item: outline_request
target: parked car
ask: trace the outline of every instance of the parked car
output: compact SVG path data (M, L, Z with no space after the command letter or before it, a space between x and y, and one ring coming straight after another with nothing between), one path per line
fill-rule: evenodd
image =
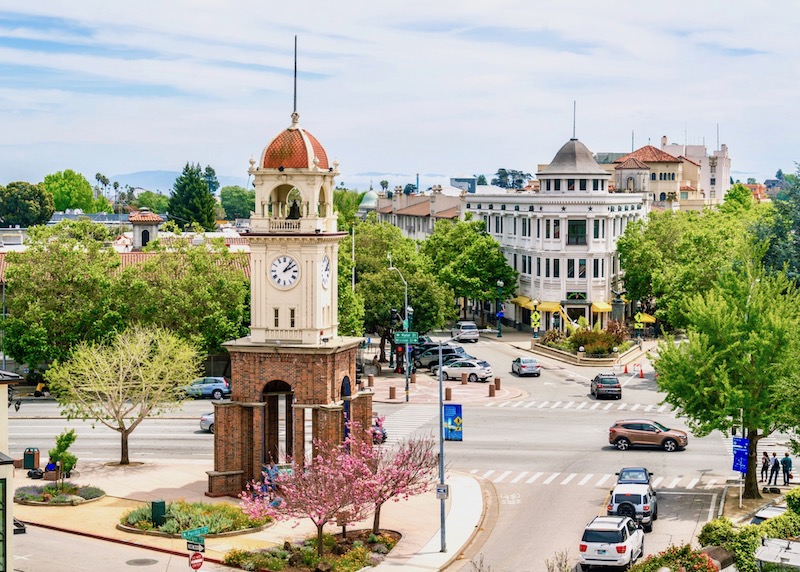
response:
M491 365L487 361L472 359L462 359L458 360L454 360L442 366L442 375L443 379L460 379L463 372L466 373L468 381L472 382L481 381L488 381L493 374ZM438 364L431 368L431 373L438 376Z
M231 396L231 387L229 382L223 377L202 377L194 380L190 385L183 388L187 395L193 397L210 397L217 400Z
M787 508L786 506L768 506L756 512L752 518L749 524L760 524L767 520L776 516L779 516L786 512Z
M597 516L591 521L584 530L579 548L579 561L578 572L588 570L590 566L595 567L622 567L627 568L644 555L644 533L641 526L637 525L630 517Z
M617 472L617 484L650 484L653 473L648 471L645 467L626 467Z
M685 431L668 428L654 421L645 419L631 419L617 421L609 429L608 442L621 450L626 450L633 445L639 445L661 447L670 452L686 447L688 443L688 435Z
M615 373L602 373L595 376L592 380L590 386L590 394L594 397L598 398L603 397L612 397L620 400L622 396L622 387Z
M658 518L657 497L656 493L649 484L617 484L611 492L611 497L607 509L608 516L624 516L635 520L643 525L645 532L652 532L653 521Z
M199 425L201 430L211 432L213 435L214 431L214 419L215 415L213 411L212 413L206 413L201 415L200 421Z
M530 375L537 376L537 377L541 375L541 365L538 360L532 357L518 357L512 361L511 370L519 376Z
M451 331L451 337L452 337L459 341L466 341L477 342L479 339L479 330L474 321L458 321Z
M438 346L436 347L427 349L414 357L414 364L418 367L430 367L435 364L438 364L440 352ZM462 347L457 345L450 345L448 346L442 346L441 351L442 357L456 355L464 357L466 353Z

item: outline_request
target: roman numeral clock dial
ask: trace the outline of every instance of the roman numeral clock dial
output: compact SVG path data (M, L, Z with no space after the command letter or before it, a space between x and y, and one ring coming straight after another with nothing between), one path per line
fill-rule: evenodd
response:
M284 287L291 287L296 283L299 277L299 266L297 261L290 256L282 255L275 259L271 264L269 274L271 279L277 286Z

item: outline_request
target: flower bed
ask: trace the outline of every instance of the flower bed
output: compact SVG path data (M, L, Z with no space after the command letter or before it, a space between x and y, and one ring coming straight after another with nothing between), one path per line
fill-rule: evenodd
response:
M166 504L165 523L157 527L153 522L152 513L150 504L145 505L124 514L120 520L120 528L126 530L167 535L179 537L182 531L206 526L209 530L206 536L210 536L244 531L262 527L272 521L270 517L258 518L252 518L245 514L238 506L225 503L210 504L198 502L190 503L183 501L174 501Z
M43 485L30 485L21 487L16 490L14 496L14 501L20 504L64 506L75 505L105 497L105 492L97 487L89 486L79 486L70 482L58 483L54 482Z

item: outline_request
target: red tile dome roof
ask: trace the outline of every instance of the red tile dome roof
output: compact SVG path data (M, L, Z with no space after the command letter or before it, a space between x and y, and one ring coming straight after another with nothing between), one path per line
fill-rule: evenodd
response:
M277 135L266 148L262 156L261 166L268 169L289 168L310 169L314 167L314 157L318 160L317 166L321 169L328 170L329 166L327 154L322 146L313 135L298 125L299 115L293 112L292 117L292 125Z

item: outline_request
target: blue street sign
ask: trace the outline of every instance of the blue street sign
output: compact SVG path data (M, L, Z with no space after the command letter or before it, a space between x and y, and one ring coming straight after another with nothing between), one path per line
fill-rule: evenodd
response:
M463 426L462 405L458 404L445 404L443 407L444 429L445 440L462 441L463 437L462 424Z
M746 474L747 472L748 459L749 439L738 437L733 437L733 463L732 470Z

